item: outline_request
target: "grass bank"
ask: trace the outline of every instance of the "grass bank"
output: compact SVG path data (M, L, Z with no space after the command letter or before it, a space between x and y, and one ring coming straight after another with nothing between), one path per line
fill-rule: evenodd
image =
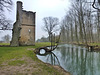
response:
M100 50L100 43L96 42L90 43L88 42L87 44L83 43L78 43L80 44L73 42L75 43L70 43L72 44L82 46L84 46L90 50L88 51L94 51L99 52Z
M92 43L87 43L87 46L88 45L95 46L97 45L100 46L100 43L94 42ZM82 45L86 45L86 44L84 43L79 43L79 44L75 42L70 44Z
M29 46L13 47L0 47L0 74L3 75L1 74L8 75L29 75L27 74L34 75L64 75L65 73L66 72L62 72L61 70L56 69L52 66L47 64L45 64L39 60L36 56L36 54L32 51L39 47L46 46L50 45L50 43L36 43L36 45L34 46ZM10 44L5 44L8 45ZM3 45L5 45L4 43ZM67 74L69 75L69 73Z
M94 43L96 42L92 43L87 43L92 46L96 46L96 45L100 46L100 43Z

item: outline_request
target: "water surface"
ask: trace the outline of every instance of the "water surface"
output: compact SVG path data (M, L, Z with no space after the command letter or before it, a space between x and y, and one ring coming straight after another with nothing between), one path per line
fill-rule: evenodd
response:
M65 70L69 72L73 75L100 75L100 52L88 52L86 48L84 47L73 45L69 44L65 44L63 45L59 45L57 49L50 53L43 55L37 55L38 58L44 62L49 63L53 65L59 65L65 69Z

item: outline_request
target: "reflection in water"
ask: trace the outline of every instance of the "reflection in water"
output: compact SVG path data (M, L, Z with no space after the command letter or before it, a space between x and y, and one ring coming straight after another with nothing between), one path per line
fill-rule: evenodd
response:
M98 52L88 52L86 48L78 46L65 44L66 45L59 45L59 47L55 50L52 52L58 57L59 63L60 61L60 66L61 66L66 70L70 72L71 74L76 75L100 75L100 52L96 53ZM54 55L49 54L47 55L42 57L38 55L38 58L43 61L45 62L49 62L50 64L57 65L57 60L57 58L55 62L56 64L54 64ZM44 60L48 58L48 61Z
M43 59L45 56L45 59L43 61L47 63L49 63L53 65L59 65L60 67L60 63L56 55L52 52L48 52L44 54L37 54L37 56L41 59ZM41 58L41 56L42 56L42 57Z

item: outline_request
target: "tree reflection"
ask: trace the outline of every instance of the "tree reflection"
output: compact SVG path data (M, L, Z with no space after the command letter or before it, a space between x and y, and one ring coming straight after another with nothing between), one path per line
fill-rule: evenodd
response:
M68 45L70 46L63 46L63 49L62 46L60 50L59 50L61 54L61 56L60 61L63 61L64 66L63 64L62 66L63 68L70 72L74 75L96 75L95 72L99 72L100 75L99 69L100 71L100 68L98 68L98 70L94 68L99 67L100 67L100 62L99 64L100 59L98 60L94 58L97 56L94 56L98 53L94 52L89 52L85 49L87 48L81 47L76 47L72 46ZM99 54L98 52L99 55L96 57L100 57L100 52ZM98 65L95 64L99 63L98 64ZM64 58L66 59L61 59Z
M44 54L40 54L40 53L36 55L43 56L47 57L45 61L47 63L49 63L53 65L59 65L60 67L60 63L59 60L56 55L52 52L47 52Z
M64 68L64 69L68 71L73 75L100 75L100 52L96 53L98 52L88 52L86 48L78 46L72 45L74 46L66 44L65 45L61 45L61 46L51 53L46 55L45 56L43 59L46 58L45 62L49 62L50 64L55 65L60 64L60 66Z

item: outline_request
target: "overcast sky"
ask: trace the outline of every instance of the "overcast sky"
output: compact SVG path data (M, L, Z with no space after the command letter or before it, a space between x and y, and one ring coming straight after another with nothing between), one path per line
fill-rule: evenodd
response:
M45 17L51 16L59 18L61 20L64 16L68 10L70 6L70 2L69 1L71 0L13 0L14 4L12 7L12 12L8 13L10 12L7 12L7 18L11 19L13 22L13 24L16 20L16 2L18 1L22 1L23 3L23 8L24 10L36 12L36 39L38 39L42 37L43 36L47 36L47 33L43 31L42 27L43 25L43 20L41 20ZM0 33L0 35L2 35L3 37L4 33L6 34L10 34L11 36L11 31L10 31L7 33L4 32Z

